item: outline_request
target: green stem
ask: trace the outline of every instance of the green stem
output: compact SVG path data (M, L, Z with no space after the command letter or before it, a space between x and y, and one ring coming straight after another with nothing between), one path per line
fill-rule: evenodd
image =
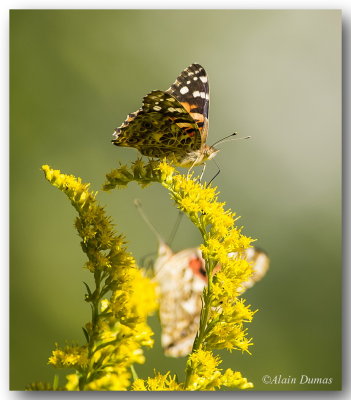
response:
M95 340L97 333L98 329L99 313L99 304L101 297L101 282L102 278L101 271L97 270L94 274L95 284L95 289L91 297L92 317L91 321L92 325L91 333L89 338L88 347L88 358L91 360L93 354L96 349L94 349L95 345ZM79 386L80 390L84 390L84 387L91 377L94 372L95 367L90 363L88 368L85 370L80 379Z
M198 350L204 338L207 326L212 300L212 280L213 264L210 260L205 260L205 265L209 267L206 269L208 280L207 288L206 290L206 294L204 297L204 305L201 313L199 330L194 342L191 354L192 353ZM194 371L191 366L187 366L186 372L185 389L186 389L190 381L192 375Z

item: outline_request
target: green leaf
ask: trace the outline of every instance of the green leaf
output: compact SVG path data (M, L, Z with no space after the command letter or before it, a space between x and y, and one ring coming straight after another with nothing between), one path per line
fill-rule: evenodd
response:
M89 343L90 339L89 335L87 331L83 326L82 328L83 332L86 339L87 343Z

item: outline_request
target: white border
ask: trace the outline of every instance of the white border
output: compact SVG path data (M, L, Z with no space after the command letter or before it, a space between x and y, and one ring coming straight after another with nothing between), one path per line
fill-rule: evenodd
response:
M8 199L9 169L8 142L9 120L9 103L8 99L9 77L8 57L9 51L9 9L159 9L194 9L198 8L207 9L342 9L343 19L343 36L344 46L343 65L344 69L343 92L343 108L344 114L343 123L344 139L343 143L344 165L343 177L344 225L344 282L343 332L344 336L343 393L331 392L326 393L320 392L277 392L276 397L303 398L319 398L328 397L349 398L350 390L350 348L349 343L350 331L350 249L351 245L350 236L350 217L349 206L351 198L350 193L350 156L351 152L349 127L350 101L349 102L350 88L349 72L351 67L350 58L351 29L350 24L351 3L347 1L282 1L223 1L210 2L206 0L180 0L168 2L151 0L105 1L94 2L87 0L57 2L52 0L40 1L35 2L26 0L10 1L5 0L0 3L1 60L0 69L2 94L0 98L0 120L3 124L2 133L1 153L0 184L2 189L1 204L1 218L2 236L0 242L1 254L5 255L2 267L1 291L2 297L2 329L0 329L0 352L1 356L0 371L0 394L2 399L23 397L23 392L8 392L9 378L9 336L4 321L8 321L9 295L8 284L9 280L8 265L8 224L9 206ZM256 397L258 392L251 393L235 393L235 399ZM275 397L275 392L260 392L260 396L270 398ZM100 397L98 393L81 393L81 395L95 398ZM49 393L43 391L43 397L36 391L34 398L47 398ZM125 394L126 398L135 397L131 393ZM116 393L112 395L121 397L122 393ZM190 394L179 393L187 398ZM156 392L148 394L154 397ZM149 395L143 392L142 396ZM177 394L172 393L172 398ZM55 393L57 399L59 393ZM65 397L70 394L65 393Z

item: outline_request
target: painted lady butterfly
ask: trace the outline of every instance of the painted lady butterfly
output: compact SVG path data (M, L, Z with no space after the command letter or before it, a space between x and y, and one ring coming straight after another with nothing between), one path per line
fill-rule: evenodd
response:
M201 296L206 283L205 263L199 248L191 248L175 253L163 242L159 242L158 256L154 265L155 278L159 285L160 297L160 308L159 312L162 331L161 342L165 355L173 357L181 357L190 354L199 325L202 303ZM249 248L242 254L253 266L253 274L248 281L244 282L237 293L242 294L246 289L250 288L265 275L269 267L269 259L266 253L256 248ZM230 256L236 257L239 255L231 252Z
M142 107L135 112L130 114L121 126L115 129L112 143L117 146L137 148L142 155L158 158L167 158L169 162L182 167L190 167L201 164L215 156L219 150L206 144L208 132L209 92L208 78L204 68L198 64L192 64L183 71L171 87L167 91L155 90L144 97Z
M158 283L160 299L160 305L159 314L162 331L161 342L165 355L173 357L181 357L190 354L199 325L202 302L201 297L207 281L205 267L205 263L199 248L190 248L174 253L170 247L165 243L142 210L140 202L136 200L135 203L144 220L155 234L159 241L158 255L153 266L154 272L154 279ZM248 281L244 282L237 292L241 295L246 289L250 288L265 275L269 267L269 258L265 252L256 248L249 248L241 254L252 264L253 274ZM238 253L230 253L229 256L238 257Z

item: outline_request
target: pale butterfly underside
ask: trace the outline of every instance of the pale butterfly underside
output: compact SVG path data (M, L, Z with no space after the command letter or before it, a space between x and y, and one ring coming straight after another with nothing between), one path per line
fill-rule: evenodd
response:
M168 245L160 241L159 245L158 256L154 264L155 279L159 284L160 304L159 316L162 330L161 342L165 355L173 357L181 357L190 354L199 325L202 303L201 296L207 283L205 268L205 263L199 248L190 248L174 253ZM265 275L269 267L269 258L265 252L253 247L245 250L242 255L252 264L253 273L249 280L243 283L238 290L238 294L242 294L246 289L250 288ZM238 253L230 253L229 256L238 257Z

